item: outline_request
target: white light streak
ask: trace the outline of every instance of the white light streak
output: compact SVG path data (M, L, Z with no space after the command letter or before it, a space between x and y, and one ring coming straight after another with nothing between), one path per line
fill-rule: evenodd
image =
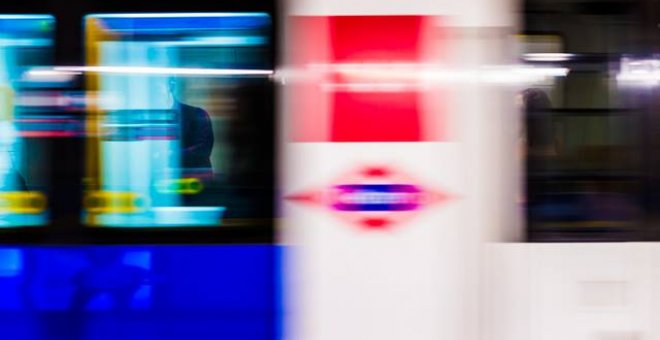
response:
M22 20L20 19L35 20L33 19L42 20L53 19L55 18L51 15L33 15L13 14L2 14L4 15L0 15L0 20Z
M418 86L424 86L435 83L497 83L512 84L536 82L549 78L564 77L569 73L569 69L564 67L534 67L519 65L503 65L474 68L451 68L438 65L418 63L340 63L336 64L310 64L306 68L278 70L275 76L280 81L298 80L317 81L324 82L324 78L332 74L342 76L347 84L355 84L354 89L367 88L369 83L373 86L380 84L387 85L380 88L388 88ZM329 87L338 87L335 83Z
M636 84L646 86L654 86L660 84L660 71L636 71L632 72L623 72L618 74L616 78L618 82L626 84L634 85Z
M140 74L163 75L188 75L211 76L269 76L273 74L273 70L247 69L221 69L199 68L180 68L158 67L126 66L64 66L60 67L54 67L51 71L60 72L84 72L97 73L120 74Z
M636 60L632 60L628 58L622 58L621 63L621 68L616 77L617 82L627 85L655 86L660 84L660 60L654 59Z
M58 71L53 69L41 68L35 68L28 71L24 74L24 79L30 81L48 81L61 82L70 81L74 77L81 74L81 72L71 71Z
M201 17L205 18L222 17L245 17L264 16L268 15L264 13L251 13L245 12L247 13L129 13L123 14L119 13L107 14L92 14L85 16L92 18L164 18L182 18Z
M570 60L575 55L570 53L528 53L523 55L523 59L528 61L551 62L556 62Z

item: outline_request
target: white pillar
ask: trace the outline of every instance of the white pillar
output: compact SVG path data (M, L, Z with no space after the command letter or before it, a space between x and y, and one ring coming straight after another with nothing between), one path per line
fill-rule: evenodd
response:
M285 66L281 132L281 181L285 197L279 238L285 246L285 338L298 340L431 339L477 340L480 336L480 280L482 249L485 242L516 239L521 233L516 201L519 174L516 143L519 127L512 86L478 81L473 72L487 68L513 64L514 3L495 0L450 1L398 0L300 0L287 3L283 29ZM385 23L370 19L374 17L384 18ZM375 26L365 30L365 22Z

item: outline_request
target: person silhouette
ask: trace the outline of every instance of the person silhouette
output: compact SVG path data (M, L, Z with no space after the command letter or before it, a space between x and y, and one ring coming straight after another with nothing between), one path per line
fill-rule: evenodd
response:
M171 95L172 107L175 113L175 119L180 127L181 155L182 165L185 171L190 171L199 174L213 174L210 158L214 143L214 136L211 121L208 112L201 108L185 104L181 99L180 90L181 81L173 77L168 79L168 83L169 91Z

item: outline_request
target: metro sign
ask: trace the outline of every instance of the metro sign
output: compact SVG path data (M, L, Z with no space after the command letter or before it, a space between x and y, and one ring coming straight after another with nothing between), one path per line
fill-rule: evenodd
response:
M285 199L295 202L324 208L345 221L365 229L389 229L410 219L426 208L433 205L448 202L453 196L443 191L426 189L408 176L384 166L367 166L339 178L330 185L287 196Z

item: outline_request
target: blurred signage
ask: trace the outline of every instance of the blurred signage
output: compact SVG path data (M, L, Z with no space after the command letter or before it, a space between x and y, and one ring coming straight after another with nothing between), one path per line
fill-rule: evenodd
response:
M452 195L440 190L432 190L420 185L418 181L400 172L385 166L366 166L350 172L334 181L329 185L287 196L286 200L323 208L347 222L365 229L389 229L415 216L428 206L442 203L446 203L452 199Z
M15 96L14 102L19 113L13 121L20 136L28 138L51 137L80 137L85 135L85 120L83 115L87 101L93 96L84 92L66 91L24 91Z

